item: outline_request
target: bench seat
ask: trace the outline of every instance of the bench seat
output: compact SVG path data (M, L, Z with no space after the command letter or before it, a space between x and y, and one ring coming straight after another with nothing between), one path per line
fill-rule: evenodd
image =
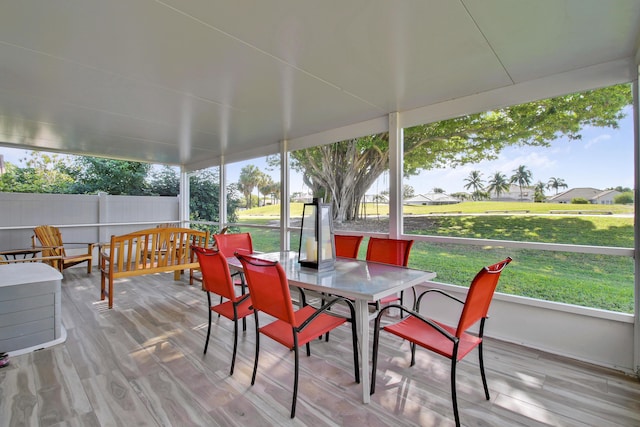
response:
M194 283L192 270L199 269L199 263L191 249L192 245L207 247L210 236L209 232L186 228L172 227L158 227L150 229L142 230L118 236L112 236L109 245L104 245L100 248L99 257L99 262L101 273L101 301L108 297L108 308L113 308L113 284L115 279L135 276L174 271L174 280L179 280L181 272L190 269L190 284Z

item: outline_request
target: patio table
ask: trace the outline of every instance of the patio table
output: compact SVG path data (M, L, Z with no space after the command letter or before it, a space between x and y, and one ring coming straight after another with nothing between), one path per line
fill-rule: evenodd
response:
M355 302L356 319L361 360L361 375L362 397L364 403L370 403L369 340L369 322L375 315L369 313L369 302L379 300L386 296L394 294L426 281L436 278L436 273L392 265L347 258L336 258L334 269L322 271L300 266L297 258L299 253L291 251L251 254L257 258L280 262L286 273L290 285L307 290L349 298ZM242 266L235 256L228 258L230 268L241 271Z
M30 259L35 258L38 253L42 250L38 248L23 248L21 249L13 249L0 251L0 256L6 261L17 261Z
M13 263L23 263L43 261L57 260L61 259L61 256L46 256L48 257L38 256L44 249L50 249L47 247L33 247L31 248L25 248L5 250L0 251L0 264Z

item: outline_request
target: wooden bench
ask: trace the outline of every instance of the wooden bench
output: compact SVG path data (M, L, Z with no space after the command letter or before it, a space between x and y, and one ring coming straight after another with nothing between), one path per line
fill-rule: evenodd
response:
M99 264L101 272L101 301L108 297L108 307L113 308L113 283L115 279L135 276L174 271L174 280L179 280L183 270L190 269L190 285L193 277L192 270L199 268L199 264L191 249L191 245L207 247L210 236L209 232L177 227L162 227L142 230L119 236L112 236L109 244L102 245L99 252Z

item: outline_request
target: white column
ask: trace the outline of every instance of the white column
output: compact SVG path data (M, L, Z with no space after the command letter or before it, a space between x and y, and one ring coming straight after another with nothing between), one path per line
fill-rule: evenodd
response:
M98 192L98 217L97 221L99 224L110 223L108 204L108 194L104 192ZM109 242L111 233L109 227L99 226L98 242Z
M181 227L188 227L190 218L190 208L189 204L190 198L190 187L189 176L184 166L180 166L180 192L178 197L179 199L179 218Z
M632 85L633 99L634 140L634 197L635 213L634 228L635 240L634 247L635 251L634 298L634 354L633 356L635 373L640 377L640 256L640 224L639 218L640 208L640 110L640 90L638 82L638 75L640 72L640 64L636 70L636 77Z
M403 147L403 130L400 123L400 117L398 112L389 114L389 218L389 237L395 239L399 238L402 233L403 226L402 215L402 205Z
M280 161L281 165L280 170L281 182L280 189L281 193L280 214L280 228L281 250L290 250L290 235L289 231L290 217L290 202L289 191L290 193L289 176L290 171L289 164L289 159L288 144L287 140L282 140L280 146Z
M227 192L226 173L227 167L225 161L224 156L221 156L219 171L219 230L226 226L227 222L227 200L226 196Z

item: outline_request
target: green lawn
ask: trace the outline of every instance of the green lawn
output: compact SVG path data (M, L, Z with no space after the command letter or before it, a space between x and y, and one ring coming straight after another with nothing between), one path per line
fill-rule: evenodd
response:
M429 206L404 206L404 215L421 215L435 213L485 213L489 211L528 211L535 214L548 214L552 211L562 210L605 211L617 214L633 214L633 206L627 205L581 205L550 203L500 202L484 201L482 202L465 202L451 205ZM280 213L280 205L269 205L240 212L241 217L270 216L278 217ZM371 203L367 203L365 209L368 216L388 215L388 205ZM291 217L302 216L303 203L290 203Z
M437 271L439 282L467 285L481 266L497 261L509 255L515 260L503 274L499 287L500 292L627 313L633 313L634 266L631 258L623 257L503 248L499 245L489 246L475 246L416 242L410 256L410 267ZM417 206L405 209L405 215L427 215L405 223L411 234L431 235L600 246L633 247L633 216L593 215L552 215L551 210L603 210L602 205L578 205L526 203L466 202L448 206ZM279 206L267 206L240 213L240 222L258 224L271 223L279 214ZM246 228L252 233L255 249L270 251L279 249L279 233L270 231ZM631 207L614 205L603 209L618 214L629 214L633 212ZM300 216L303 204L291 204L291 217ZM430 215L431 212L448 212L463 211L463 215ZM511 211L511 214L489 215L485 211ZM386 222L375 216L374 225L386 227ZM360 251L360 257L365 258L366 239ZM386 215L386 206L379 205L380 215ZM367 206L367 213L375 213L374 205ZM528 210L530 214L525 215L514 212Z

